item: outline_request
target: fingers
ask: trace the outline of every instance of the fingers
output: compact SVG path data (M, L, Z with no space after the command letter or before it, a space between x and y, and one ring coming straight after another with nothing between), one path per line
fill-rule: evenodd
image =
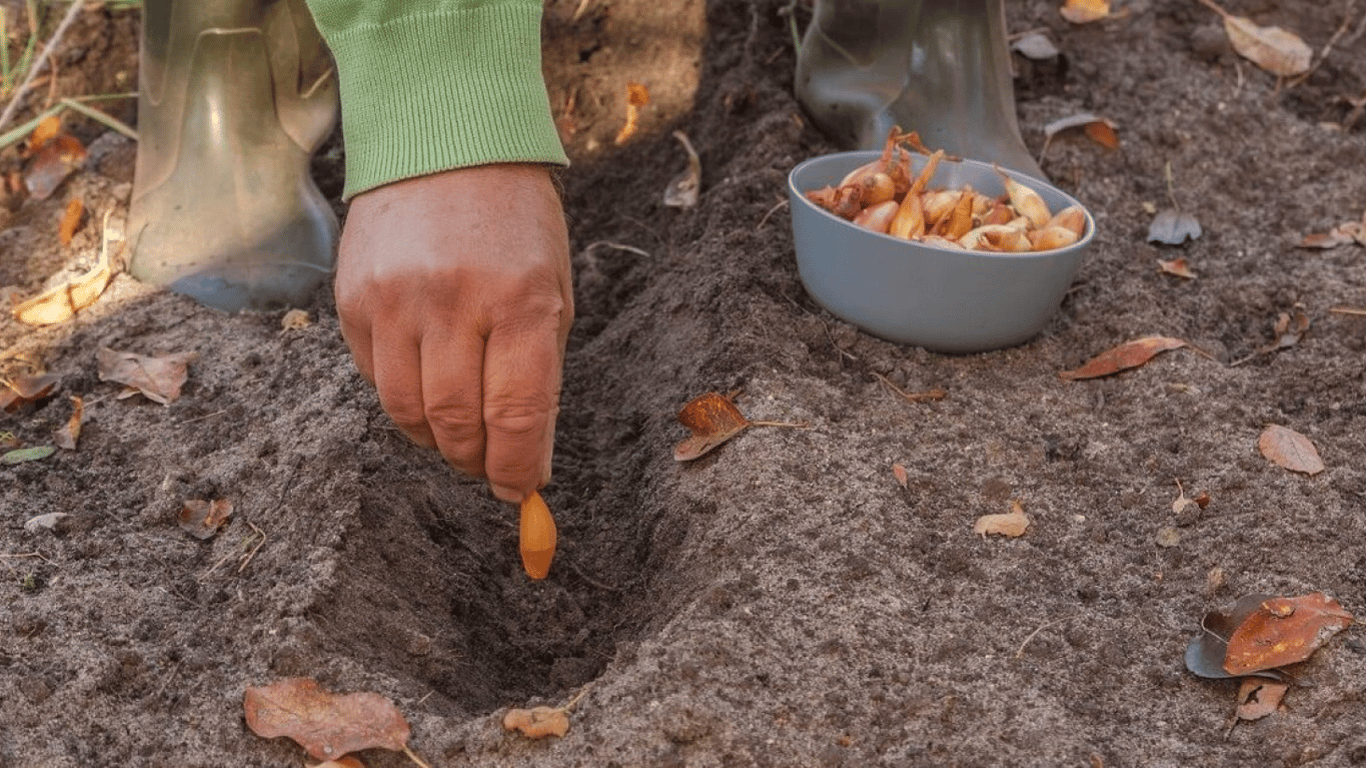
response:
M562 367L562 344L559 340L560 316L569 309L552 297L545 303L554 305L532 314L532 321L493 330L485 350L483 421L487 437L485 467L494 494L505 501L520 501L549 480Z
M423 447L435 447L437 443L426 416L427 407L424 396L424 387L421 375L421 351L417 339L405 333L400 326L377 326L372 349L373 379L381 405L407 437Z
M485 476L485 427L483 413L483 372L486 365L485 339L474 329L464 323L425 333L422 340L420 368L415 364L411 371L418 373L425 406L422 416L436 447L453 467L471 476L480 477Z

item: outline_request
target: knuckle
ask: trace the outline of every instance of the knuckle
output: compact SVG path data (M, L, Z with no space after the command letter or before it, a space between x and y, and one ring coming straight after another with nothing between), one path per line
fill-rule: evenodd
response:
M552 400L537 397L533 399L512 399L489 403L485 410L484 419L487 429L503 438L514 440L539 439L557 410Z
M427 406L422 416L435 432L458 439L466 437L478 432L483 426L484 419L479 409L461 403L447 402L434 402Z

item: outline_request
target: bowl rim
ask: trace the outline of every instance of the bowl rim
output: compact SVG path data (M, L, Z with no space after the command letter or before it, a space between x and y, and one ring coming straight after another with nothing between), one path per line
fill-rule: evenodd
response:
M814 156L800 162L789 171L787 181L789 195L811 210L863 234L906 245L912 249L927 249L935 252L982 258L1018 260L1036 258L1055 258L1061 254L1087 247L1095 237L1097 226L1090 209L1071 195L1048 182L1020 172L993 164L971 159L944 157L941 163L977 166L992 172L998 170L1037 191L1043 187L1082 209L1086 222L1086 229L1077 241L1067 246L1044 251L1002 252L944 248L922 242L900 238L861 227L830 212L806 198L805 191L797 188L795 178L805 168L819 162L833 162L845 158L854 161L866 158L865 162L881 156L882 150L873 149L836 152ZM916 160L920 161L921 168L927 160L923 155L912 154L912 169L917 170Z

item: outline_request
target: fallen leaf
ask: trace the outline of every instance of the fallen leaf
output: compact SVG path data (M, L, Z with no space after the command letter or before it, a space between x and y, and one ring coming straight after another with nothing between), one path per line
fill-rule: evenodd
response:
M214 536L232 514L233 506L230 500L224 499L209 500L191 499L183 501L182 509L178 515L179 526L185 531L198 539L205 540Z
M903 490L908 489L908 477L906 468L901 463L894 463L892 466L892 472L894 477L903 489Z
M30 196L41 201L52 195L65 179L85 162L86 150L80 141L69 134L60 133L44 143L35 153L24 174L24 182Z
M1191 214L1172 209L1165 209L1158 213L1151 223L1147 236L1147 241L1173 245L1180 245L1188 239L1193 240L1198 239L1203 233L1202 228L1197 219Z
M72 414L64 426L58 429L54 436L54 441L59 448L75 451L83 423L84 415L83 399L77 396L69 396L73 409Z
M247 724L252 731L263 738L286 736L298 743L313 757L322 760L335 759L352 752L372 748L405 751L411 729L391 700L374 693L364 692L341 695L322 690L316 681L308 678L287 678L263 687L247 687L244 696L244 707Z
M0 391L0 407L6 412L11 413L26 405L37 402L49 396L60 381L60 377L48 374L37 376L17 376L3 382L4 386Z
M1229 15L1224 15L1225 30L1234 48L1238 53L1263 69L1280 77L1288 77L1303 74L1310 69L1313 51L1295 34L1279 27L1260 27L1247 18Z
M539 739L551 736L562 737L569 731L569 719L564 709L541 706L530 709L510 709L505 715L502 722L503 728L508 731L519 731L529 739Z
M1288 683L1274 681L1254 676L1243 679L1239 690L1236 714L1238 719L1248 721L1260 719L1276 711L1289 687Z
M708 392L687 403L677 416L678 421L693 433L675 447L674 458L678 461L689 461L701 457L749 427L750 423L729 398L716 392Z
M1061 372L1060 377L1067 380L1076 380L1102 377L1143 365L1159 353L1187 346L1184 341L1171 337L1153 336L1138 339L1118 346L1100 354L1074 370Z
M331 760L316 764L312 766L306 766L306 768L365 768L365 764L353 756L348 755L336 760Z
M1071 23L1078 24L1084 24L1096 21L1104 18L1110 14L1110 0L1065 0L1064 4L1059 9L1060 15Z
M1275 596L1264 594L1252 594L1240 598L1229 612L1213 611L1206 613L1201 622L1201 630L1188 645L1184 658L1187 669L1198 676L1215 679L1237 677L1224 669L1229 639L1246 618L1259 609L1261 603ZM1270 669L1259 671L1256 675L1284 681L1285 675L1277 670ZM1223 578L1220 571L1219 580Z
M61 520L71 516L67 513L61 512L53 512L36 516L26 521L24 525L25 532L34 533L45 530L54 530Z
M638 128L640 108L649 104L650 98L648 89L640 83L630 82L627 84L626 99L626 120L623 127L614 139L614 144L621 145L631 138Z
M1155 542L1159 547L1166 548L1171 548L1180 544L1180 533L1177 529L1168 526L1159 529L1155 537Z
M1263 601L1237 628L1229 639L1227 653L1223 663L1225 671L1236 676L1258 672L1304 661L1328 639L1351 624L1353 617L1335 600L1319 592L1292 598L1273 597Z
M1303 311L1295 310L1293 314L1281 312L1273 328L1277 338L1265 351L1271 351L1291 347L1298 343L1310 327L1311 323L1308 317Z
M16 320L33 325L48 325L66 321L72 318L77 311L88 306L98 299L111 280L114 272L110 254L110 246L113 241L121 238L108 224L110 210L105 216L101 254L96 264L87 272L38 296L16 305L12 311Z
M1304 473L1312 476L1323 471L1325 467L1313 443L1304 435L1283 426L1273 424L1267 426L1259 438L1258 446L1262 454L1271 461L1289 470Z
M673 135L682 145L688 156L688 168L670 181L665 190L663 201L667 207L693 208L698 202L702 170L700 160L687 135L682 130L674 130Z
M1058 56L1060 52L1048 36L1037 31L1023 36L1013 42L1011 48L1029 59L1038 61L1052 59Z
M60 244L64 247L69 247L75 232L81 222L84 211L84 204L81 198L77 198L70 200L63 213L58 232Z
M1186 279L1194 279L1198 276L1191 270L1187 261L1183 256L1173 260L1158 260L1159 270L1163 273L1172 275Z
M124 384L154 401L163 404L168 404L179 397L181 388L188 377L187 365L196 358L195 353L180 353L159 357L153 357L101 348L98 352L98 373L100 380Z
M1024 534L1030 523L1029 518L1024 514L1021 504L1017 501L1011 501L1011 512L984 515L978 518L974 524L973 529L974 533L984 537L988 535L1000 535L1010 537L1018 537Z
M56 452L56 446L38 446L13 450L0 455L0 463L11 465L48 458Z
M27 145L24 152L24 157L30 157L49 141L57 136L61 131L61 124L60 115L52 114L42 119L29 136Z
M1366 211L1360 221L1345 222L1336 226L1327 233L1311 234L1305 235L1299 243L1299 247L1310 248L1328 249L1354 242L1366 246Z
M1081 113L1056 120L1047 124L1044 129L1046 142L1050 142L1057 135L1068 131L1080 129L1093 141L1108 149L1117 149L1120 144L1115 124L1110 120L1088 113Z

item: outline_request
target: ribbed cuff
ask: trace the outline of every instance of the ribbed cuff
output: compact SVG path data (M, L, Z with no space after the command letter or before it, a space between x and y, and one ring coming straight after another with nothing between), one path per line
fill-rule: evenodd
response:
M540 2L527 2L479 5L468 9L442 9L324 32L338 64L346 158L345 199L384 183L449 169L499 162L532 162L568 165L555 128L540 66Z

